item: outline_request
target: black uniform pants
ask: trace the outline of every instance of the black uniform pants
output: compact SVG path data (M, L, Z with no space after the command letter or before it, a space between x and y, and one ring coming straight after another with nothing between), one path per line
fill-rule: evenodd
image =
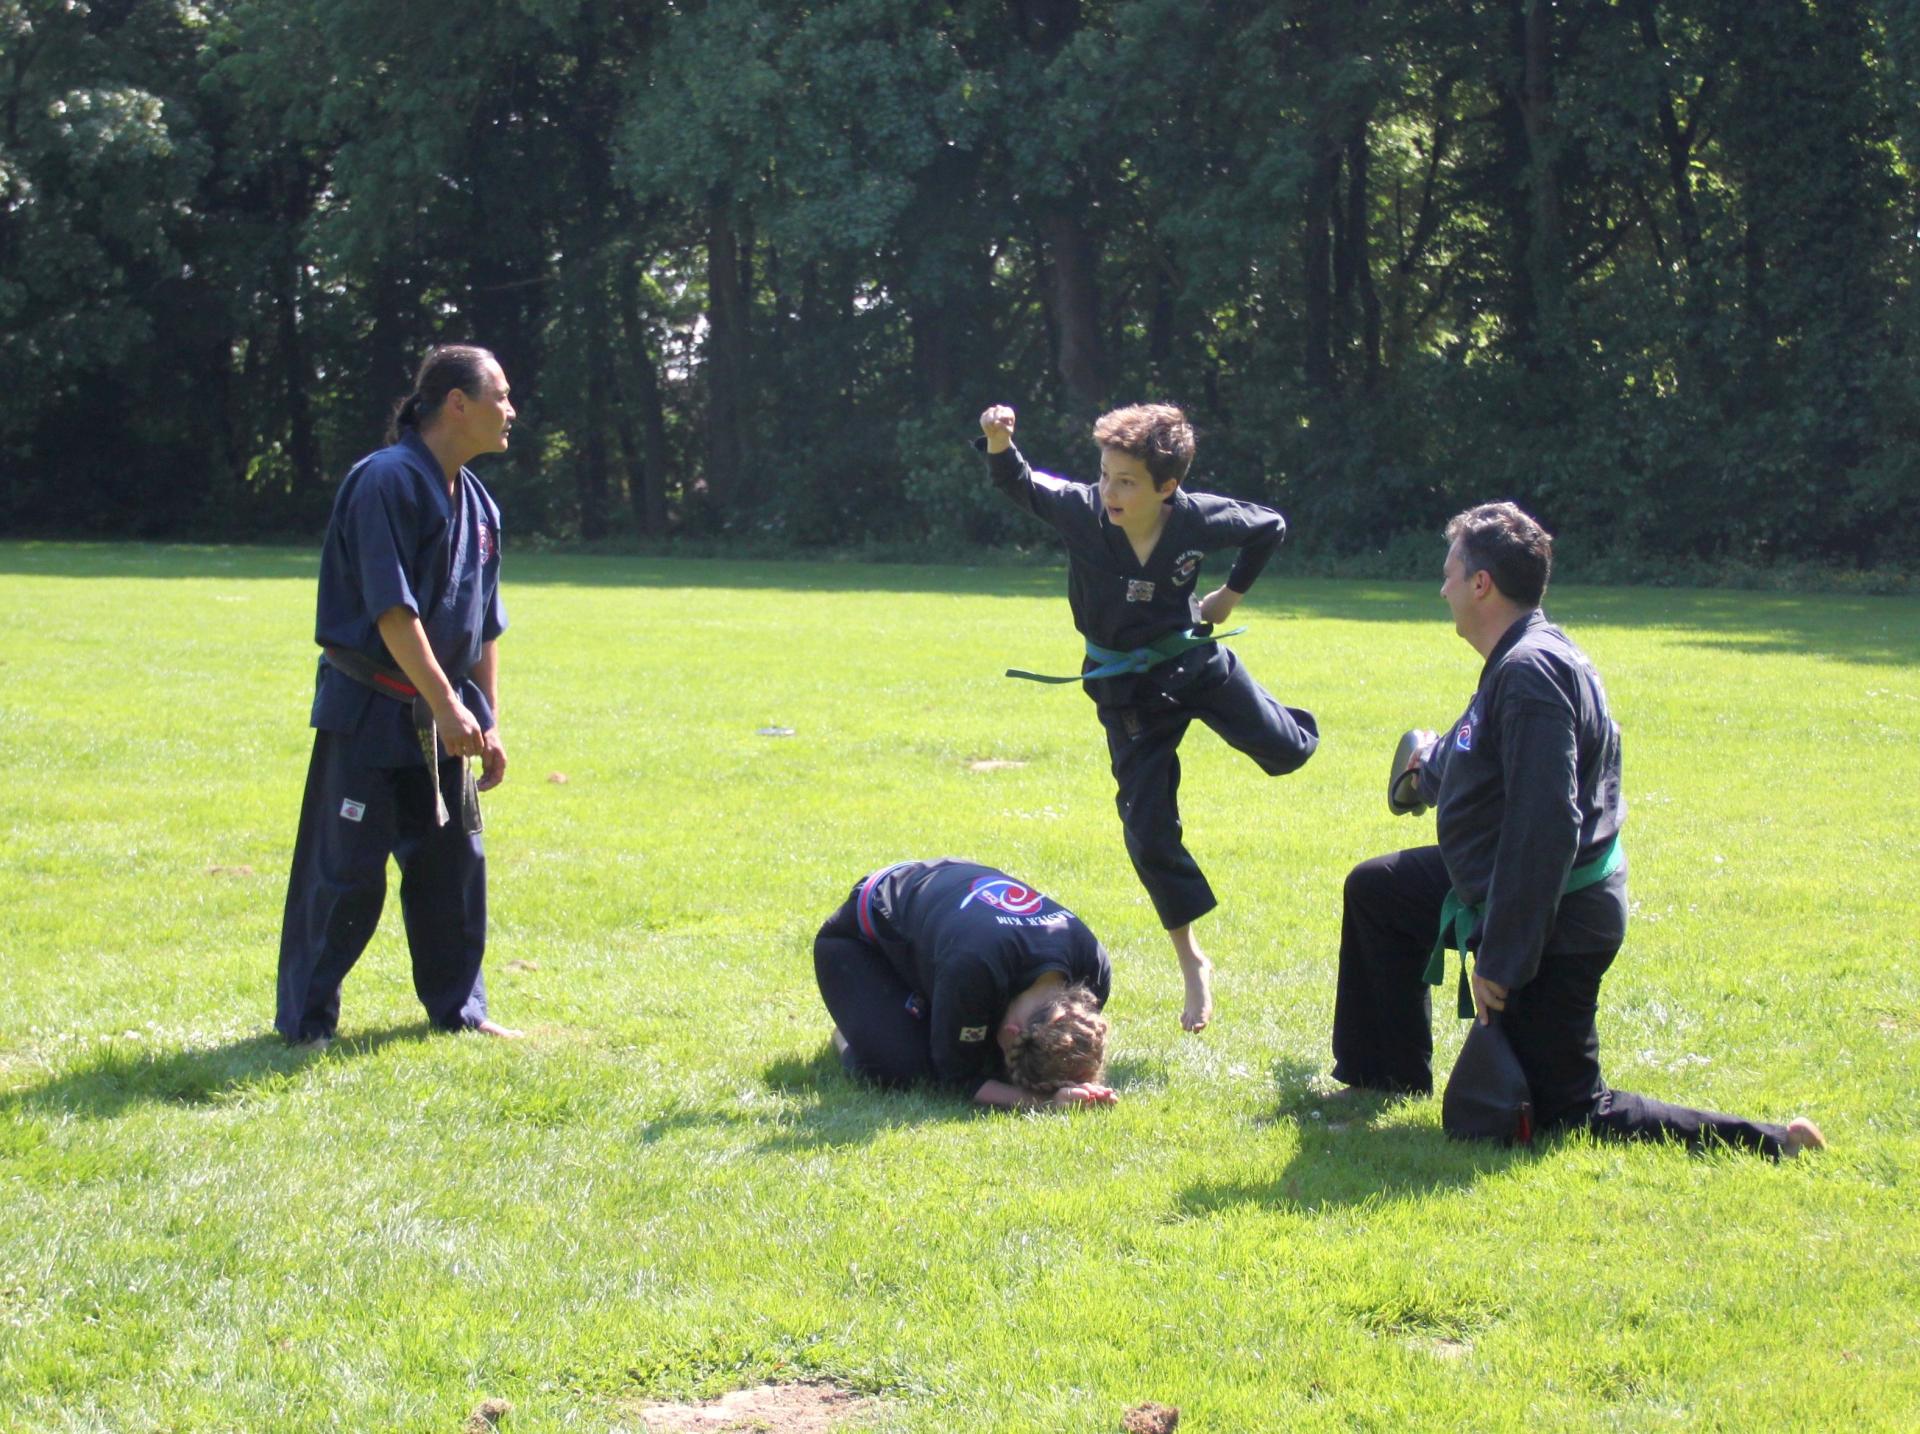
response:
M433 1025L448 1030L475 1026L487 1018L487 1004L481 969L486 937L486 873L482 839L466 831L458 815L445 826L435 826L431 781L426 766L393 769L363 767L351 759L351 740L334 732L316 732L287 892L279 960L276 1029L291 1042L332 1036L338 1023L341 984L372 936L384 906L387 858L396 858L401 869L400 898L417 994ZM441 791L456 795L462 787L462 762L448 757L441 763Z
M1170 931L1204 915L1218 904L1209 883L1184 844L1177 799L1181 773L1177 750L1192 720L1199 719L1236 750L1249 756L1270 776L1284 775L1300 768L1318 747L1317 723L1308 711L1283 706L1257 683L1229 647L1220 647L1193 682L1170 693L1150 688L1152 674L1144 675L1137 686L1147 699L1128 705L1101 705L1098 710L1107 738L1127 852L1163 926Z
M1346 878L1333 1034L1334 1077L1347 1084L1388 1091L1427 1094L1432 1090L1431 988L1422 979L1450 883L1438 846L1396 852L1361 863ZM1618 948L1586 954L1549 951L1532 982L1510 992L1500 1021L1530 1085L1538 1128L1581 1126L1616 1138L1678 1138L1696 1146L1710 1139L1778 1155L1784 1146L1785 1127L1684 1107L1609 1088L1601 1077L1596 1017L1599 985ZM1443 989L1451 1003L1455 968L1451 968Z
M901 977L881 949L864 937L857 920L858 889L821 927L814 944L815 973L821 994L848 1047L840 1056L846 1071L891 1086L903 1086L934 1078L925 1003Z

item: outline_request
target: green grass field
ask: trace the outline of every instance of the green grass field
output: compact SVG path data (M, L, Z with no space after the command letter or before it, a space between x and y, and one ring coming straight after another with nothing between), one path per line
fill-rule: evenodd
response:
M346 988L341 1042L322 1057L290 1053L269 1032L280 907L308 747L314 557L298 552L2 544L0 568L0 1430L455 1430L483 1395L513 1400L507 1431L640 1430L643 1400L705 1396L765 1379L828 1378L883 1397L871 1428L920 1431L1111 1431L1143 1399L1180 1406L1183 1430L1912 1429L1920 1403L1920 900L1920 601L1566 589L1548 607L1598 661L1625 734L1635 924L1602 996L1603 1059L1618 1086L1768 1118L1814 1114L1834 1148L1799 1163L1566 1139L1523 1153L1448 1143L1434 1102L1330 1112L1308 1083L1325 1071L1342 876L1354 861L1432 833L1384 810L1384 763L1401 729L1451 720L1479 672L1430 585L1289 582L1283 555L1241 610L1240 654L1282 699L1315 709L1327 740L1302 773L1273 782L1196 726L1184 753L1187 832L1224 902L1200 929L1218 965L1216 1026L1182 1034L1178 972L1122 852L1097 724L1080 694L1003 680L1007 664L1065 671L1076 655L1059 571L509 557L503 696L510 779L488 802L494 1014L530 1035L519 1045L427 1034L411 993L396 906ZM986 859L1028 878L1084 915L1115 957L1113 1110L1013 1117L851 1087L827 1053L809 938L858 875L892 859L943 853ZM1437 1061L1450 1061L1460 1028L1442 1013Z

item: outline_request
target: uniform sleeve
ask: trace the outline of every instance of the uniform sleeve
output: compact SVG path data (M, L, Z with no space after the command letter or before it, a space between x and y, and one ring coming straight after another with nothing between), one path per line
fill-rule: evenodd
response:
M985 961L958 959L947 963L938 978L929 1013L930 1056L936 1080L959 1089L970 1099L991 1075L996 1051L996 1029L1005 1008L1005 996L989 965Z
M1464 714L1453 726L1445 729L1427 751L1416 773L1416 786L1422 801L1429 807L1438 805L1440 789L1444 779L1448 757L1454 746L1452 738L1466 718Z
M1059 528L1088 516L1087 486L1033 471L1016 446L997 454L986 453L984 437L974 440L974 446L985 458L993 487L1014 506Z
M382 614L399 605L419 614L419 605L406 565L406 555L413 551L419 525L407 492L407 475L400 469L370 464L349 496L341 527L346 556L368 619L376 622Z
M1474 969L1487 979L1510 988L1523 987L1533 979L1579 846L1580 818L1577 791L1577 733L1571 702L1541 675L1531 675L1500 696L1497 720L1504 798L1504 812L1485 904L1485 917Z
M493 585L488 597L487 609L483 616L481 638L482 644L495 640L506 630L508 623L500 591L498 576L498 565L503 537L499 510L488 494L486 506L487 518L491 525L493 550Z
M1286 525L1279 512L1260 505L1228 499L1217 501L1207 514L1207 530L1210 548L1238 547L1239 554L1226 580L1226 586L1238 593L1246 594L1284 538Z

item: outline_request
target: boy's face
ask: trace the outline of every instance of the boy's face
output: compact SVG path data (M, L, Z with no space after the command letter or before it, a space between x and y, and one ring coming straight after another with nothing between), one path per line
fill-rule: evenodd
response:
M1177 485L1173 482L1157 490L1144 460L1112 448L1102 448L1100 495L1110 520L1124 528L1146 526L1158 521L1158 510Z

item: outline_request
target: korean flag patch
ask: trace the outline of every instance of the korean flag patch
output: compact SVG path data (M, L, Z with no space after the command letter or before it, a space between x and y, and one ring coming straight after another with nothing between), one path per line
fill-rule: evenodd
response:
M988 1027L984 1026L965 1026L960 1029L958 1036L959 1041L965 1043L975 1043L984 1042L987 1036Z
M1141 602L1152 602L1156 585L1152 581L1129 579L1127 582L1126 601L1130 603Z
M351 799L343 799L340 810L340 817L348 821L357 822L362 822L365 811L365 803Z

